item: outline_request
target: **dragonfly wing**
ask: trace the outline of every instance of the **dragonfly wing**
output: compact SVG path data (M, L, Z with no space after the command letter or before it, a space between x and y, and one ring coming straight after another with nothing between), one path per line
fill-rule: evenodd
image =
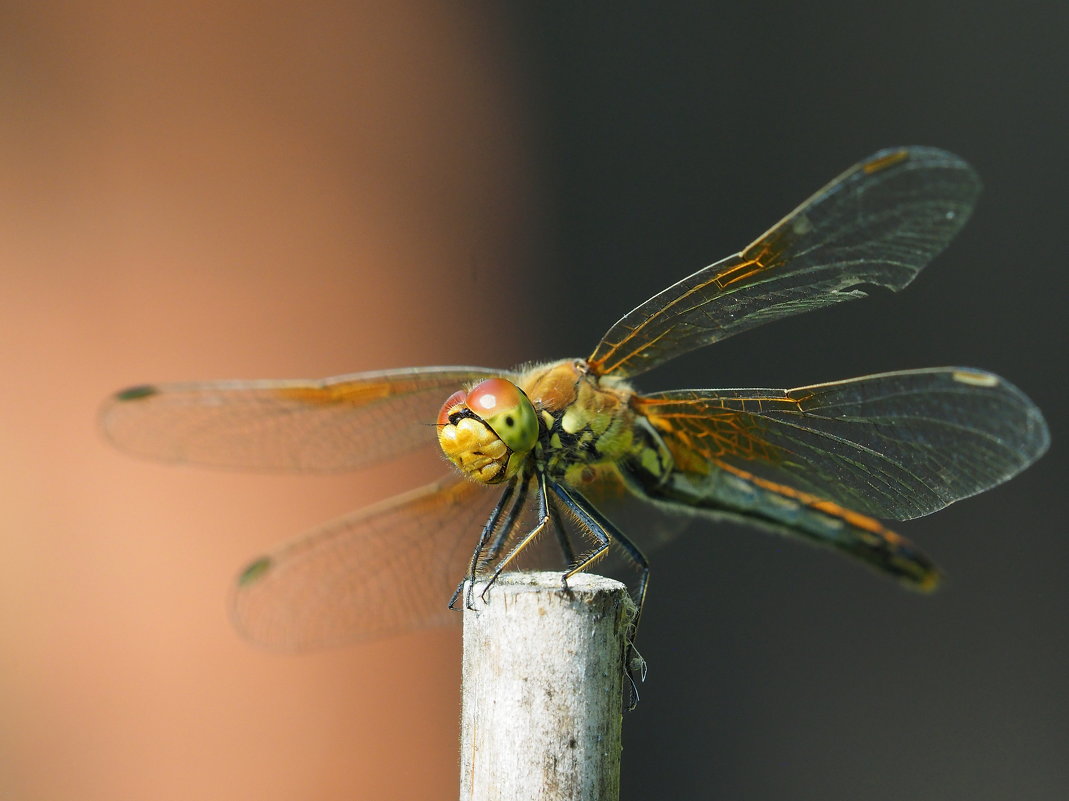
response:
M468 482L456 475L326 524L252 562L240 575L232 606L236 626L253 641L275 648L298 650L345 644L461 619L460 614L446 608L454 590L465 574L479 531L500 493Z
M880 151L836 178L740 253L706 267L646 301L612 325L588 360L596 373L635 376L681 354L767 322L866 296L868 287L877 286L898 292L933 258L942 251L968 219L980 189L979 178L964 160L935 148L913 147Z
M115 394L105 404L100 417L105 436L122 450L135 455L159 460L221 467L304 472L326 472L360 468L435 442L434 425L440 405L458 388L493 375L511 375L506 371L475 367L434 367L343 375L321 380L276 380L175 383L134 387Z
M934 368L923 370L894 372L792 389L685 390L659 393L637 399L637 408L663 433L682 470L709 472L709 465L723 465L836 502L864 514L891 519L908 519L925 515L1008 480L1041 456L1049 445L1049 432L1040 411L1022 392L998 376L972 368Z

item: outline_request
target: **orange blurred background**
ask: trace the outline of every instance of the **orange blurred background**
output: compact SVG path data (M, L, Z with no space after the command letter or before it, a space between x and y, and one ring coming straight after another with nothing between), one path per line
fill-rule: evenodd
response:
M0 486L6 521L0 543L0 626L4 664L0 682L0 799L455 798L459 630L427 632L356 648L297 656L266 653L244 642L229 626L225 602L232 578L248 558L310 526L407 486L404 477L376 474L313 479L203 472L137 462L110 450L96 432L94 414L107 393L136 382L234 377L304 377L430 363L509 363L515 360L515 311L486 305L468 316L476 281L491 280L498 293L539 260L538 208L522 86L492 6L447 6L412 0L372 8L339 3L255 4L219 1L145 4L111 2L7 4L0 11L3 111L0 115L0 231L4 309L0 322L5 375Z

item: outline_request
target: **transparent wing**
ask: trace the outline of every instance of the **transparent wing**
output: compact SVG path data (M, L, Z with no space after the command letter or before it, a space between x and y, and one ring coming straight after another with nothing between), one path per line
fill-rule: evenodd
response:
M270 647L294 650L348 644L356 641L459 620L462 615L446 608L455 588L467 574L468 562L482 526L501 493L451 476L435 483L368 508L325 525L251 563L240 576L232 607L236 626L252 640Z
M881 518L910 519L932 512L1008 480L1041 456L1049 445L1049 432L1040 411L1021 391L999 377L980 370L961 368L937 368L881 374L794 389L678 390L638 398L637 407L663 434L678 458L680 469L700 473L720 464L839 503L855 511Z
M949 153L924 146L883 150L843 173L740 253L706 267L646 301L612 325L588 360L597 374L634 376L684 353L770 321L866 296L866 287L879 286L898 292L933 258L942 251L968 218L980 189L979 177L964 161Z
M120 449L134 455L166 461L223 467L306 472L326 472L360 468L435 442L434 426L439 408L451 393L474 381L494 375L509 377L510 372L476 367L431 367L345 375L321 380L274 380L179 383L137 386L117 393L104 404L100 418L106 437Z

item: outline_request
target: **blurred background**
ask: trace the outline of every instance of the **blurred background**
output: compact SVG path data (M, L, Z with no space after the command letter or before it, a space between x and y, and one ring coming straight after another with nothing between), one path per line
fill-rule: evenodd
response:
M611 321L670 282L739 248L846 166L885 145L933 144L961 154L979 170L986 193L965 232L908 290L750 332L643 376L642 387L794 385L900 368L960 363L995 370L1025 390L1048 415L1053 451L1015 482L899 529L930 552L950 575L940 594L916 598L836 557L743 529L700 527L656 556L641 648L651 667L639 709L625 718L623 798L1063 799L1069 791L1069 667L1065 457L1067 240L1065 210L1069 6L1064 3L664 3L644 9L559 3L184 3L0 2L0 346L7 382L0 396L0 799L446 799L456 797L459 629L428 631L332 652L280 656L251 647L229 628L225 603L234 573L252 556L316 523L408 487L388 470L320 479L215 473L136 462L110 450L96 433L95 410L109 392L134 382L213 378L306 377L428 363L512 365L526 360L585 355Z

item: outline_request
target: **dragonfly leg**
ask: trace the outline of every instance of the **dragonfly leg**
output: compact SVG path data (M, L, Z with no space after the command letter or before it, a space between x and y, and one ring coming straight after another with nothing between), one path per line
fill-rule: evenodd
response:
M530 483L528 479L519 477L513 481L514 485L518 483L518 490L513 503L503 523L498 527L496 535L486 549L485 558L487 562L496 560L504 546L513 532L518 518L522 511L527 499Z
M513 485L518 484L518 490L503 521L499 524L497 533L484 555L485 564L491 564L497 559L502 549L512 536L514 532L527 501L530 483L529 477L523 475L514 480ZM468 582L468 590L466 604L469 609L474 607L474 589L476 578L478 550L473 556ZM495 582L502 569L500 566L493 574L482 594L485 601L485 594L491 584Z
M600 521L593 515L597 512L580 496L574 495L559 484L555 483L551 486L555 496L575 517L580 526L597 542L594 549L580 557L562 576L562 587L567 590L567 579L585 569L607 553L611 542L611 535L608 529L611 525L602 516Z
M640 549L581 495L555 482L551 486L555 496L575 517L579 523L598 543L594 550L583 558L563 575L562 580L566 584L568 578L587 568L607 552L611 541L617 543L626 556L639 571L640 576L635 598L637 609L636 617L632 623L632 637L636 631L644 607L649 577L649 565L647 559Z
M504 570L526 547L532 543L551 521L549 506L546 478L544 472L539 472L537 479L538 485L537 489L538 521L535 525L508 553L495 567L493 574L482 591L481 595L484 601L490 589Z
M630 686L627 710L633 710L639 702L638 683L644 681L646 676L646 662L635 646L635 640L648 589L649 565L643 552L580 494L558 484L552 484L552 488L556 497L573 515L579 523L598 543L596 548L562 576L562 583L567 589L567 579L591 565L606 552L613 541L619 545L627 557L640 572L640 578L635 596L636 614L629 627L628 636L626 673Z
M466 608L472 608L473 602L472 590L481 556L496 529L498 533L490 549L500 548L499 541L504 539L514 524L527 492L527 482L518 477L508 484L482 529L478 543L472 553L467 574L458 585L449 602L448 608L455 609L455 604L467 581L468 592L465 602ZM521 481L520 492L516 493L517 485ZM513 502L513 496L517 496L517 502ZM504 522L500 523L504 512Z
M565 563L570 566L574 566L578 561L571 540L565 527L561 525L559 520L555 520L554 530L556 534L558 543Z

